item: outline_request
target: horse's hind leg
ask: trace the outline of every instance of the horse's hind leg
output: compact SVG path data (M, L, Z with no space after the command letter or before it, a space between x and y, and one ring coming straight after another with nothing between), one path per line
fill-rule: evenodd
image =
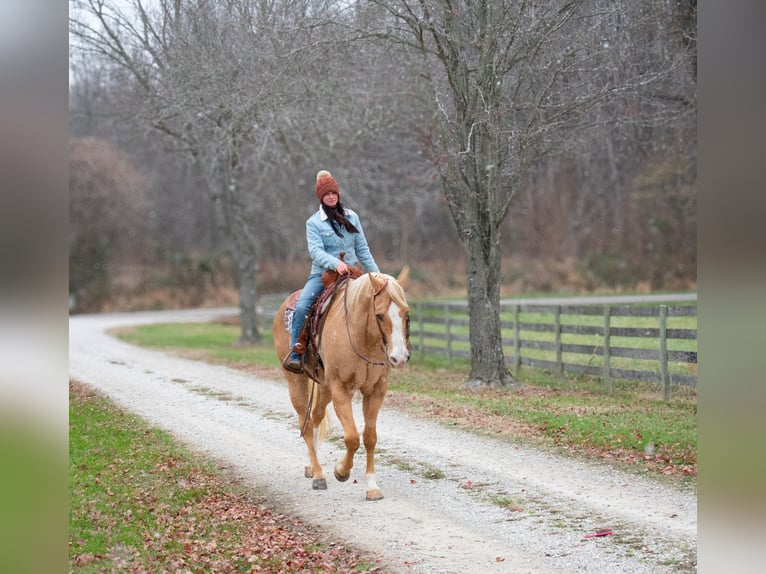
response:
M299 427L303 430L303 438L306 443L310 464L304 468L304 475L309 478L313 478L312 488L320 490L326 489L326 481L317 457L319 437L319 427L324 417L329 399L315 389L314 406L311 413L311 419L306 425L306 417L309 413L309 395L312 384L306 376L291 374L287 376L290 399L297 414Z
M387 384L385 381L376 385L372 393L363 397L363 412L365 424L363 433L363 437L366 453L366 470L365 474L367 490L365 499L373 501L383 499L383 494L375 481L375 468L374 459L377 440L376 426L378 413L383 401L386 391Z
M327 486L326 480L323 474L322 468L318 460L318 454L319 444L323 437L323 433L322 429L325 419L327 406L331 399L331 395L328 390L315 384L315 392L314 403L311 414L311 419L304 435L304 439L307 445L310 461L310 466L305 468L305 476L309 478L313 478L312 488L318 490L325 490Z
M337 480L343 482L348 480L353 464L353 458L356 451L358 450L360 442L359 435L353 416L351 401L351 395L344 392L339 392L333 398L333 403L336 415L342 424L346 449L345 455L336 465L334 471L334 475Z

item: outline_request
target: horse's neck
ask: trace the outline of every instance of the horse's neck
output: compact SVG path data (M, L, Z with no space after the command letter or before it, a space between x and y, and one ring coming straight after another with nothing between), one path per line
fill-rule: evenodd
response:
M368 330L371 313L370 307L373 303L373 299L369 282L364 276L347 282L343 296L345 309L350 329L353 324L353 329L357 334L362 335Z

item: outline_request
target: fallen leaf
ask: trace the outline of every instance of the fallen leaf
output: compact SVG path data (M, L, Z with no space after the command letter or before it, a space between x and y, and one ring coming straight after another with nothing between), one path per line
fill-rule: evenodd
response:
M584 535L583 538L586 539L598 537L601 537L613 534L613 532L609 529L598 529L595 533Z
M77 567L81 567L93 562L95 558L94 554L90 553L83 553L85 554L80 554L74 557L74 563Z

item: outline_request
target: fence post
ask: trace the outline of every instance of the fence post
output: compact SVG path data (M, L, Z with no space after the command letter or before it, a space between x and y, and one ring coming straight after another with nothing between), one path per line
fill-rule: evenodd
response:
M604 358L603 375L606 383L608 392L612 392L611 370L610 363L610 329L611 307L605 304L604 309L604 324L603 347Z
M446 341L448 364L451 368L452 364L452 349L451 326L450 310L448 302L444 304L444 317L445 325Z
M419 334L420 359L423 360L425 351L424 339L424 335L423 314L422 303L418 301L417 308L417 315Z
M561 306L557 306L556 309L554 318L555 324L554 331L555 329L555 348L557 369L560 376L563 374L562 348L561 333Z
M659 309L660 313L659 315L660 321L659 333L660 339L659 343L660 347L660 369L662 382L663 396L664 401L669 401L670 395L667 348L667 339L666 335L667 331L667 305L660 305Z
M520 309L520 305L516 304L514 307L514 327L513 325L514 333L514 375L518 376L520 370L521 364L520 347L521 349L520 340L520 328L519 323Z

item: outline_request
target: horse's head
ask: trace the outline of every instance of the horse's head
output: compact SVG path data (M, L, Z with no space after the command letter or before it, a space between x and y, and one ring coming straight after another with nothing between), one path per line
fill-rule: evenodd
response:
M383 337L390 365L395 368L402 367L409 361L410 355L409 328L409 308L403 288L408 278L409 270L405 267L397 279L389 275L378 273L370 273L369 276L374 295L373 302L375 318Z

